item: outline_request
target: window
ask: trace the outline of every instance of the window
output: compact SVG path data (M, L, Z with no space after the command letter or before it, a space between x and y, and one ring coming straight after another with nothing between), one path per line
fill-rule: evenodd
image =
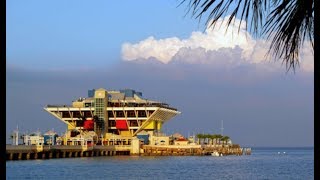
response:
M114 116L112 112L113 111L108 111L108 117L109 117L113 118Z
M63 111L62 114L62 118L70 118L70 115L68 111Z
M128 111L128 117L135 117L135 112L133 111Z
M139 111L138 114L139 117L146 117L146 115L145 111Z
M124 117L124 115L123 111L116 111L116 116L119 117Z

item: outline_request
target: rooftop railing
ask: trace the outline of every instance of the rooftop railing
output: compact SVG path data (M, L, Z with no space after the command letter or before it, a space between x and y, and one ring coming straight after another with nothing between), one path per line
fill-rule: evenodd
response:
M168 104L162 103L122 103L124 102L116 103L112 102L107 104L109 105L107 106L114 107L158 107L165 108L177 111L177 109L169 106ZM61 108L62 107L72 107L71 105L59 104L61 105L56 105L49 104L49 105L45 106L49 108L52 107L57 107Z

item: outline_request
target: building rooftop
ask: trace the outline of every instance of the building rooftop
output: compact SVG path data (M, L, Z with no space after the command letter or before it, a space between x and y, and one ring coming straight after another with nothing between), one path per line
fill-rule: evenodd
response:
M159 107L163 107L175 110L177 110L177 109L170 107L168 104L157 101L145 99L142 97L142 93L131 89L126 89L122 90L117 90L119 91L111 90L106 90L108 94L108 102L111 103L110 106L121 107L142 107L146 106L151 107L149 106ZM82 97L77 98L79 99L72 101L74 102L93 103L94 101L94 95L95 89L91 89L93 90L88 90L88 95L89 97L84 98ZM71 107L73 106L67 105L47 105L47 107ZM100 88L96 90L104 90L106 89ZM84 106L87 107L89 106Z

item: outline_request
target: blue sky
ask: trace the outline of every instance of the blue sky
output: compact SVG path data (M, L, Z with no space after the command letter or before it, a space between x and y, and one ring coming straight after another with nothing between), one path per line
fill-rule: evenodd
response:
M179 109L182 113L163 126L167 133L179 132L186 135L194 132L207 133L219 133L221 120L224 120L225 132L237 143L250 146L313 146L314 132L314 101L313 56L308 45L303 46L300 65L295 73L286 71L285 65L281 64L281 60L263 58L268 48L268 42L262 39L253 38L243 27L238 35L225 33L223 23L221 29L210 30L189 15L185 16L185 6L177 7L179 1L91 1L42 1L38 0L22 1L7 1L6 44L7 66L6 89L7 137L18 123L23 132L31 132L39 129L43 132L53 128L60 133L66 129L64 124L47 113L42 108L47 104L70 104L73 100L87 95L87 90L94 88L118 89L131 88L142 92L145 98L163 101ZM237 27L230 27L231 31Z
M146 0L137 2L133 1L81 1L77 0L65 1L41 1L37 0L25 1L13 0L15 1L7 1L7 53L8 63L32 67L53 67L66 66L70 67L79 66L91 66L95 67L119 61L120 57L121 44L127 41L132 42L136 42L148 36L152 35L158 38L174 36L187 37L193 30L198 28L198 22L188 18L184 18L186 8L182 7L177 8L178 1L148 1ZM89 59L94 59L94 61L88 60Z

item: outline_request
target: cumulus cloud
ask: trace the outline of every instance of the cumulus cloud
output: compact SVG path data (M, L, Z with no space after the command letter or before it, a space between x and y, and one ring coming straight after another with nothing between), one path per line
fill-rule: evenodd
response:
M156 39L152 36L137 43L131 43L127 42L122 45L122 59L126 61L131 61L138 60L144 62L155 59L166 64L176 63L199 64L209 64L216 67L236 67L242 64L257 64L263 66L268 69L273 69L281 66L281 62L276 62L265 56L269 48L269 42L262 39L254 39L245 29L245 23L242 22L241 27L238 34L238 26L240 22L237 18L234 23L228 27L226 32L226 21L220 19L217 24L218 25L214 30L211 28L207 28L205 32L192 32L189 38L185 39L180 39L177 37L173 37L161 39ZM309 72L313 72L313 55L307 45L302 51L300 67L305 71Z

